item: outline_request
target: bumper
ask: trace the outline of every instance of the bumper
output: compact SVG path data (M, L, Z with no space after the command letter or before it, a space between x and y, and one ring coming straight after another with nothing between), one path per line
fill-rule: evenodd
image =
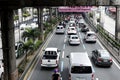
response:
M59 65L55 64L41 64L41 67L57 67Z
M100 66L111 66L112 64L112 62L107 62L109 63L105 62L97 62L97 65Z
M68 42L71 44L80 44L80 42Z

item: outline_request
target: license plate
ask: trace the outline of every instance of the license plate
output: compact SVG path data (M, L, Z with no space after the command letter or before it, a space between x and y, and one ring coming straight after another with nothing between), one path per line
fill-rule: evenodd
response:
M85 78L79 77L80 78L76 78L76 80L85 80Z
M107 62L107 60L104 60L104 62Z

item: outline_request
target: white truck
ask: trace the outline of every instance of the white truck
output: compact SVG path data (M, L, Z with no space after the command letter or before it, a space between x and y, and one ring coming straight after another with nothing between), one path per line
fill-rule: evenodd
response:
M60 55L60 50L57 48L49 47L51 48L46 48L43 53L41 59L41 68L44 67L58 67L59 63Z

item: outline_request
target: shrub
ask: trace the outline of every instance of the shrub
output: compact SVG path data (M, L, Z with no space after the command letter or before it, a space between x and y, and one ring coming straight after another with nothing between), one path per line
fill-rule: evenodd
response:
M35 41L37 42L33 45L35 45L35 50L39 48L39 47L42 43L42 40L37 40L39 41Z

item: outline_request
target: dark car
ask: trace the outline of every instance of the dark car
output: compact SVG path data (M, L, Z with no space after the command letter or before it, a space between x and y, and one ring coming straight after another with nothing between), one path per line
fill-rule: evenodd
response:
M82 28L81 26L81 32L85 32L89 31L89 29L85 24Z
M98 50L94 50L92 51L92 55L93 63L94 61L95 65L100 66L106 66L111 67L111 66L113 62L111 57L108 51L104 49L99 49Z

